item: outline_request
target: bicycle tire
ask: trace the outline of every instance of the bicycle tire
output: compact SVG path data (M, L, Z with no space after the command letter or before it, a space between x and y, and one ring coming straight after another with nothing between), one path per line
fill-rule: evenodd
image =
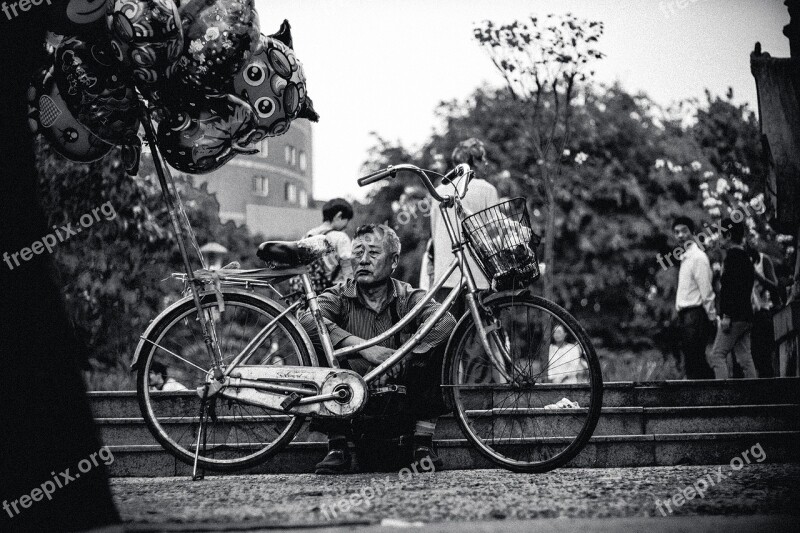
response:
M530 462L516 460L503 456L480 436L476 432L467 416L469 411L459 396L457 380L459 379L459 364L465 364L466 359L458 353L459 348L466 346L468 336L475 328L471 313L465 314L457 325L448 343L442 381L447 390L446 396L454 410L454 415L463 434L478 450L482 455L497 465L515 472L540 473L549 471L564 465L578 455L591 438L600 416L602 404L603 386L600 363L588 335L578 321L563 308L549 300L533 295L516 296L511 294L501 294L489 299L483 304L495 312L504 306L515 305L525 305L544 310L551 314L570 330L578 342L586 357L589 392L585 418L578 433L563 450L544 461ZM547 392L544 386L539 385L540 392ZM526 405L527 411L537 411ZM494 385L498 390L504 385ZM492 418L492 433L495 427ZM473 385L468 385L474 389L479 387ZM461 387L467 388L466 382ZM531 385L534 390L537 385ZM560 411L566 414L570 411Z
M138 346L135 356L138 371L137 378L137 398L142 415L149 430L159 444L174 457L191 466L194 462L194 452L178 444L164 428L154 412L151 392L148 384L150 367L159 342L173 325L185 319L195 320L196 312L193 299L188 297L172 305L158 316L149 327ZM290 420L277 439L262 449L241 459L217 460L202 456L198 458L198 466L212 471L231 472L261 464L284 448L300 430L304 417L284 415ZM236 289L223 289L221 295L227 309L239 305L248 306L263 313L268 320L276 317L284 308L269 299ZM290 313L280 319L278 325L294 344L298 361L292 363L304 366L316 366L311 344L294 315ZM202 308L212 310L219 306L216 292L208 292L200 296ZM199 409L200 399L197 393L193 391L172 394L187 398L193 397L195 407Z

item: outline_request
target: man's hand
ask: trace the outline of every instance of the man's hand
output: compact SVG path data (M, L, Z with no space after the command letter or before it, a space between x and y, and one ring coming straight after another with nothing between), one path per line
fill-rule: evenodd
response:
M360 351L361 356L372 364L377 365L382 363L395 353L395 350L379 346L374 346Z
M731 322L731 321L730 317L724 316L722 317L718 317L718 324L722 331L726 333L730 330Z

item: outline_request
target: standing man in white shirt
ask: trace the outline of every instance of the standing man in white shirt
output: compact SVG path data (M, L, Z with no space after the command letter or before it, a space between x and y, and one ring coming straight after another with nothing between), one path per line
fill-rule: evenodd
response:
M715 297L712 285L712 271L708 257L693 239L694 223L690 218L682 216L676 218L673 224L673 233L679 245L686 251L675 255L681 261L676 298L676 307L678 314L678 328L686 378L691 379L713 379L714 375L706 360L706 347L712 326L717 320L715 305Z

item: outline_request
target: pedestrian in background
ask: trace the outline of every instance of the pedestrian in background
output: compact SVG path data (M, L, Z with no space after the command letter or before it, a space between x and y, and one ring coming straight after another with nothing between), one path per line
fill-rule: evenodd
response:
M774 328L772 317L774 309L780 305L780 289L772 260L769 256L750 247L749 251L754 267L754 283L751 300L754 314L753 319L753 327L751 335L751 349L754 364L759 377L776 377L774 360L775 352Z
M305 238L323 234L334 248L334 253L328 254L322 259L325 287L315 287L315 289L323 289L342 282L352 278L351 251L351 241L349 237L344 231L352 220L354 213L352 205L347 201L341 198L335 198L323 204L322 211L323 223L307 232Z
M468 215L500 203L496 188L486 180L478 178L487 165L485 145L478 139L471 138L459 143L454 150L451 157L453 166L464 163L468 164L475 172L475 176L470 182L467 193L461 203ZM452 251L452 246L438 203L436 208L431 210L431 230L433 246L433 279L437 280L443 276L455 257ZM475 279L478 289L488 289L490 284L467 247L467 261ZM460 274L457 270L448 277L443 286L436 294L436 301L443 302L451 289L460 283ZM463 292L451 309L455 317L459 318L465 311ZM455 230L460 233L460 222L452 209L446 212ZM453 195L453 186L441 184L436 189L440 195ZM456 178L456 183L462 178Z
M692 239L695 227L693 221L686 216L676 217L673 223L673 233L678 245L683 247L685 252L676 258L681 261L679 272L675 306L678 313L678 329L680 337L680 347L683 358L683 364L686 379L713 379L713 373L706 360L706 348L712 325L716 321L717 315L714 303L715 297L712 286L712 271L708 257Z
M751 352L751 334L753 322L753 309L751 300L754 282L754 268L750 258L744 247L745 226L742 222L734 223L729 217L722 221L724 241L727 248L721 277L720 300L720 316L716 338L708 360L716 379L728 379L731 375L727 359L731 352L740 366L745 378L756 378L757 376Z

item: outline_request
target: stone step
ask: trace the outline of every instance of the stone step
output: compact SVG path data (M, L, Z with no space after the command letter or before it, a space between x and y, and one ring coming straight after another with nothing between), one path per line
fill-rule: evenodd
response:
M764 431L800 431L800 406L789 404L768 405L676 407L604 407L594 434L599 436L614 435L642 435L696 433L724 433L731 430L751 432ZM484 420L477 419L475 426L486 432L493 425L495 434L503 434L509 423L518 435L521 422L526 422L526 435L575 435L585 420L586 409L567 410L526 409L515 413L504 412L502 416ZM141 417L96 418L103 442L110 445L132 445L156 443ZM452 415L441 417L437 426L436 437L440 439L463 439L462 431ZM182 418L162 422L178 433L195 434L197 420ZM308 424L304 426L295 438L296 442L320 442L325 439L321 434L308 432ZM262 428L274 421L286 421L289 417L281 415L253 418ZM224 429L224 419L220 419L217 427Z
M728 406L791 403L800 405L800 378L770 378L765 379L707 380L648 382L613 382L604 384L603 407L670 407L693 406ZM99 418L141 417L135 391L120 391L116 392L92 391L89 396L94 414ZM542 407L566 397L585 407L588 396L586 387L581 385L560 385L542 384L531 398L529 407ZM480 398L466 402L471 406L481 406ZM192 397L189 392L185 400L192 402Z
M748 432L594 436L578 456L567 466L595 468L634 466L667 466L684 464L730 465L733 458L743 458L745 469L748 458L752 463L762 456L765 463L800 462L800 431L761 431ZM147 445L108 445L115 458L109 469L112 476L189 476L192 467L172 457L157 444ZM325 455L325 443L293 442L283 451L268 461L256 467L237 473L305 473L313 471L313 465ZM493 468L493 464L482 456L466 439L437 439L436 444L447 469ZM758 444L764 456L752 450ZM715 472L717 467L709 467L709 472ZM724 466L726 473L731 470L731 466Z

